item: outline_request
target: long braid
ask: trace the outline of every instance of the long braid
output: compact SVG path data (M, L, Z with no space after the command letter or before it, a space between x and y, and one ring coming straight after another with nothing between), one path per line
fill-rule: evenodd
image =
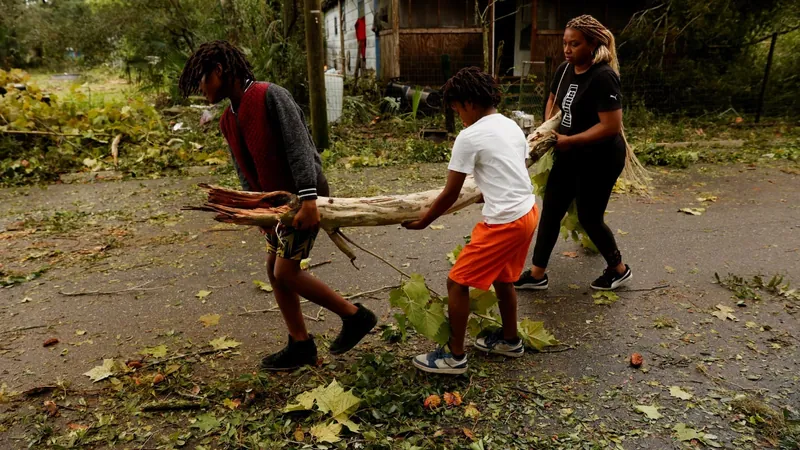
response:
M241 50L227 41L220 40L203 43L188 59L181 74L179 81L179 91L185 97L199 92L201 78L216 68L218 63L223 69L222 77L224 81L239 81L243 84L248 80L254 80L253 69Z
M606 63L619 75L619 67L614 36L612 32L591 15L584 15L571 19L565 27L580 31L589 41L598 43L594 56L593 64ZM641 164L627 140L624 129L622 125L620 132L626 148L626 162L622 176L633 185L646 191L649 186L649 180L647 171Z

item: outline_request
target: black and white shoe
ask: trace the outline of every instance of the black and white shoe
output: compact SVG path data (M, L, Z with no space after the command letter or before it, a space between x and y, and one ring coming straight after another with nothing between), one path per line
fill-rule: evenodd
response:
M595 290L606 291L614 290L630 281L632 278L632 272L629 266L625 265L626 271L622 274L618 274L613 268L607 268L600 277L599 277L591 284L591 288Z
M475 344L476 348L485 352L493 354L498 354L516 358L524 355L524 346L521 339L517 338L514 343L503 338L503 330L500 329L484 337L476 339Z
M418 369L430 373L434 373L456 375L465 373L468 369L466 353L460 359L456 359L452 353L448 351L443 347L439 347L435 351L428 353L418 355L412 361L413 365Z
M532 276L530 269L524 271L518 280L514 284L515 288L519 290L547 290L549 285L547 273L542 279L537 279Z

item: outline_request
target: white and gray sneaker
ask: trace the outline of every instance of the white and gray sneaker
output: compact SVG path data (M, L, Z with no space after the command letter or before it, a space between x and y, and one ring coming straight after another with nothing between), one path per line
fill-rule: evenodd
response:
M459 360L454 358L454 356L443 347L439 347L438 349L432 352L416 356L412 361L415 367L423 371L431 373L450 374L456 375L465 373L468 369L467 362L467 358L466 354Z
M500 329L486 336L476 339L475 343L475 347L483 351L493 354L498 354L510 357L520 357L524 355L524 346L521 339L517 338L516 342L510 342L504 339L502 329Z
M618 274L613 268L606 268L603 274L599 277L591 284L591 288L595 290L606 291L614 290L630 281L632 278L632 272L629 266L625 265L626 271L622 274Z
M542 279L537 279L532 276L530 268L522 273L517 281L513 283L516 289L521 290L547 290L549 285L547 273Z

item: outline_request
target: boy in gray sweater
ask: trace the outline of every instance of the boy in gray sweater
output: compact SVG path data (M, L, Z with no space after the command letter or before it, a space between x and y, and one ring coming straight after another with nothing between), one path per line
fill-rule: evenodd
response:
M278 85L255 81L250 64L240 50L226 41L213 41L202 45L188 60L180 77L179 87L184 96L201 91L212 104L228 98L231 103L221 116L220 127L229 145L234 163L244 190L264 192L287 191L296 194L302 203L291 227L279 225L273 230L261 229L266 238L268 275L278 304L289 332L288 344L284 349L263 359L260 366L263 370L284 371L317 363L317 351L313 336L307 332L300 304L300 295L340 316L343 322L341 331L330 347L330 354L341 354L353 348L377 323L377 317L363 305L350 303L321 281L299 268L301 260L309 257L319 229L320 216L316 205L317 195L329 196L329 188L322 171L321 161L305 122L302 111L286 90Z

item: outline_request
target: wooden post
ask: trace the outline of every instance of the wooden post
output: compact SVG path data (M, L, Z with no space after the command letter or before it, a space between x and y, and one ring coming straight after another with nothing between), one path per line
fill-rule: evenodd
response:
M346 80L347 74L347 67L345 61L345 32L346 23L342 1L339 0L339 21L340 43L340 56L342 71L343 80Z
M536 41L536 38L538 34L538 0L533 0L532 7L532 15L531 13L532 21L530 41L530 59L532 65L535 60L534 57L534 53Z
M444 108L446 125L446 129L448 133L455 133L455 127L454 112L450 106L443 101L442 106ZM452 75L450 55L441 55L442 74L446 81L449 80Z
M391 63L392 65L392 73L394 77L400 77L400 57L399 34L399 0L392 0L392 18L391 16L393 33L393 55ZM410 5L409 7L409 15L410 13Z
M307 66L309 85L310 109L312 132L315 143L320 150L328 148L329 142L326 97L323 68L324 64L322 22L321 0L304 0L304 10L307 57Z
M769 73L770 72L773 59L774 51L776 44L778 34L777 32L772 35L770 47L767 62L763 79L762 84L761 91L759 97L757 114L754 122L759 123L761 116L763 112L764 101L768 79Z

